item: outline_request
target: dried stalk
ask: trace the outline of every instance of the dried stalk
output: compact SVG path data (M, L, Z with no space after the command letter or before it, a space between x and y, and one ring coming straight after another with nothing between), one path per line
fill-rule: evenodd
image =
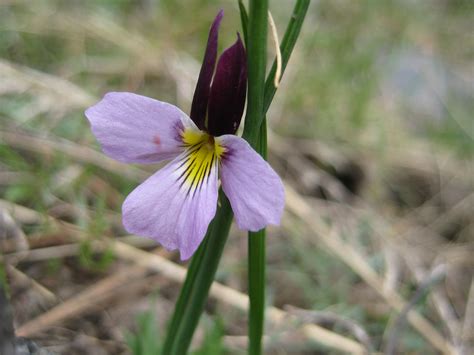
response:
M445 277L446 273L446 269L444 265L439 265L434 268L430 274L419 286L410 301L407 303L399 314L389 334L386 348L385 353L387 355L392 355L396 354L396 350L397 344L400 338L400 333L406 321L407 317L409 313L423 296L427 293L432 286L440 281Z
M349 245L341 240L336 233L332 230L321 220L315 217L310 205L288 185L286 185L286 207L299 218L303 220L312 230L318 238L330 251L344 262L381 296L385 299L388 305L400 312L405 308L405 302L401 296L394 292L386 293L383 286L383 279L379 276L359 253ZM436 348L446 354L455 354L454 349L434 327L424 317L410 309L407 316L410 323L417 330Z
M153 270L173 281L181 283L185 280L186 269L172 262L161 256L146 252L116 240L110 240L107 244L119 258L133 261L137 265ZM23 336L40 331L44 327L76 314L86 307L86 303L102 295L104 286L106 290L122 279L118 274L117 278L105 280L106 284L99 289L91 288L82 293L69 303L67 307L60 305L19 328L17 332ZM301 327L301 331L308 339L329 347L350 353L361 354L365 352L364 347L355 341L313 324L306 324ZM210 292L210 296L245 312L248 308L248 296L227 286L214 282ZM30 220L34 219L38 222L42 220L41 214L22 206L0 200L0 205ZM268 320L275 324L283 324L295 318L284 311L275 307L270 307L267 311ZM67 228L79 239L86 237L77 227L70 224L57 222ZM50 221L55 221L52 217L48 217Z

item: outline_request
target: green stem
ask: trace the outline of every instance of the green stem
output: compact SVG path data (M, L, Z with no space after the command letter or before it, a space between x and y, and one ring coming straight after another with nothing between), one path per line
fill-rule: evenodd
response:
M257 144L260 126L263 118L264 98L264 91L266 63L267 26L268 0L250 0L247 33L248 83L248 95L247 108L243 138L247 140L251 146L255 148Z
M264 91L266 68L266 57L268 0L250 0L247 33L248 79L248 102L243 137L261 154L266 148L266 141L259 139L261 130L267 130L261 125L264 109ZM249 341L248 353L252 355L260 355L262 351L262 340L264 324L265 300L265 229L257 232L249 232L248 241L248 267L249 289L249 325L248 329ZM265 149L259 149L263 143Z
M209 228L205 239L194 256L191 262L186 279L175 307L175 311L171 320L167 336L162 353L165 355L179 355L186 354L192 339L193 334L197 326L201 314L204 308L208 293L213 281L228 235L233 216L231 207L229 201L220 190L219 197L221 205L218 209L215 217Z
M248 353L255 355L262 353L262 340L264 328L265 298L265 239L266 235L265 228L257 232L248 232L248 246L249 250L248 257L248 273L249 295L250 304L249 313L249 326L248 324L249 346Z
M276 70L276 61L274 62L266 81L262 92L262 79L265 75L266 49L266 32L268 4L262 1L250 1L250 15L248 16L241 0L239 0L239 5L244 36L247 47L249 72L248 105L243 136L256 150L262 157L267 158L267 136L265 115L276 92L276 88L273 83ZM248 261L249 295L250 304L249 315L249 354L257 355L262 353L262 340L264 325L265 295L265 228L257 232L249 232L248 245L249 250ZM309 5L309 0L297 0L280 48L282 56L282 74L285 69L298 37Z
M266 252L265 244L266 238L266 230L263 229L257 232L248 232L248 249L249 247L248 264L249 296L250 301L249 318L249 354L253 354L257 355L262 353L262 339L264 331L266 276L265 278ZM265 160L267 157L267 141L266 120L261 125L256 149L262 156Z
M175 308L163 350L163 354L180 355L186 353L204 307L210 287L213 281L222 252L227 239L233 215L229 202L221 190L219 196L221 204L202 244L194 256L190 264L187 276ZM263 81L265 77L265 68L267 0L263 1L254 0L250 5L250 19L246 15L245 8L240 1L241 15L243 30L249 56L249 74L248 105L245 129L243 137L266 159L266 123L264 119L264 114L268 109L276 91L273 85L276 65L274 64L268 76L263 90ZM249 277L250 313L250 324L249 328L250 344L249 354L261 354L261 339L263 332L265 286L265 230L254 233L249 233ZM309 0L298 0L281 45L281 50L284 70L293 49L309 4Z

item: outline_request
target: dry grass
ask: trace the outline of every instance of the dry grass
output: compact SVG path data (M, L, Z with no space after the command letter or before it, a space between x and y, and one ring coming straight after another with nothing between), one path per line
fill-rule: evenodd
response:
M193 56L194 27L186 28L186 15L175 28L166 15L142 15L152 2L145 1L128 17L118 10L93 13L90 8L67 9L52 0L29 7L19 0L0 4L1 33L15 34L19 39L17 51L34 47L30 36L43 41L46 48L57 41L62 54L53 55L57 63L0 51L0 102L5 108L0 111L0 246L13 305L17 335L30 337L48 349L62 353L129 353L124 334L134 328L135 316L144 310L156 314L161 336L186 270L172 253L165 253L147 240L127 236L120 223L120 202L129 190L149 175L151 170L117 163L99 152L81 114L104 90L129 90L166 98L181 107L189 107L199 63ZM350 123L335 130L349 133L346 141L316 139L304 130L290 136L300 123L291 125L285 115L311 127L313 106L324 104L324 95L315 100L299 73L311 55L313 31L306 31L285 75L271 115L270 160L285 181L287 201L282 229L269 229L269 300L266 345L269 353L313 353L321 350L358 353L390 351L391 334L401 334L394 346L400 351L466 354L473 349L473 275L473 166L470 158L403 129L399 114L378 95L367 104L366 117L384 115L383 130L375 123L358 132ZM224 317L222 341L232 353L242 352L246 345L244 312L247 308L243 239L241 231L233 230L206 311L213 319ZM307 27L311 27L318 11L341 16L329 3L323 2L310 10ZM202 324L195 340L194 348L205 342L206 324ZM272 12L279 28L285 19L284 6ZM323 49L322 58L332 50L322 37L315 41ZM420 26L418 34L435 39L421 22L411 22ZM146 27L154 23L170 30L155 33ZM432 282L432 271L443 269L440 282ZM198 14L207 14L210 8L193 5ZM287 86L296 79L306 91ZM228 14L237 15L232 4L225 4ZM394 14L393 32L402 25ZM390 134L381 145L380 134ZM333 115L332 107L321 114ZM343 102L338 114L347 109ZM350 11L363 11L348 5ZM408 39L412 30L407 24Z

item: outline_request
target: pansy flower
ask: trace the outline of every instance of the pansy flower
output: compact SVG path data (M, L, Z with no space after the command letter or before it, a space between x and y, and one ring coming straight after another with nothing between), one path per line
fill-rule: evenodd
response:
M217 206L219 181L231 204L238 227L245 230L257 231L269 224L279 224L284 205L284 192L281 180L267 162L243 139L235 135L244 109L247 77L245 49L239 36L234 44L222 53L216 67L218 30L223 14L221 10L211 26L206 50L193 99L190 117L173 105L150 98L126 92L114 92L106 94L100 102L85 111L91 127L105 154L119 161L129 163L154 163L164 160L171 160L168 164L150 177L129 194L122 206L124 228L130 233L153 238L169 250L179 249L182 261L188 259L195 251L205 236L209 224L215 215Z

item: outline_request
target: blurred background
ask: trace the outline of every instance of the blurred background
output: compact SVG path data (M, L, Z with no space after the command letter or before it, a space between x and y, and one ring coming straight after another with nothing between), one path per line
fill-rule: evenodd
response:
M474 301L474 221L473 110L474 2L469 0L333 0L312 0L302 32L269 112L269 161L286 183L287 203L281 227L268 229L267 271L268 305L278 308L267 311L266 344L267 354L311 354L342 353L364 348L371 352L400 353L469 353L473 347ZM83 113L107 91L130 91L173 103L188 113L211 21L220 8L226 10L220 33L220 49L228 47L241 30L237 1L118 0L114 1L0 0L0 247L1 255L0 278L11 302L11 318L4 300L0 302L4 340L13 337L7 326L12 317L18 335L28 338L45 351L66 354L157 354L180 287L184 268L177 255L158 248L152 241L127 235L121 224L120 207L125 196L159 166L125 166L102 156ZM194 354L245 354L246 315L237 301L247 291L246 234L233 227L216 279L237 292L235 299L224 293L211 296L193 343ZM282 39L294 2L273 0L269 6ZM269 59L275 53L269 40Z

